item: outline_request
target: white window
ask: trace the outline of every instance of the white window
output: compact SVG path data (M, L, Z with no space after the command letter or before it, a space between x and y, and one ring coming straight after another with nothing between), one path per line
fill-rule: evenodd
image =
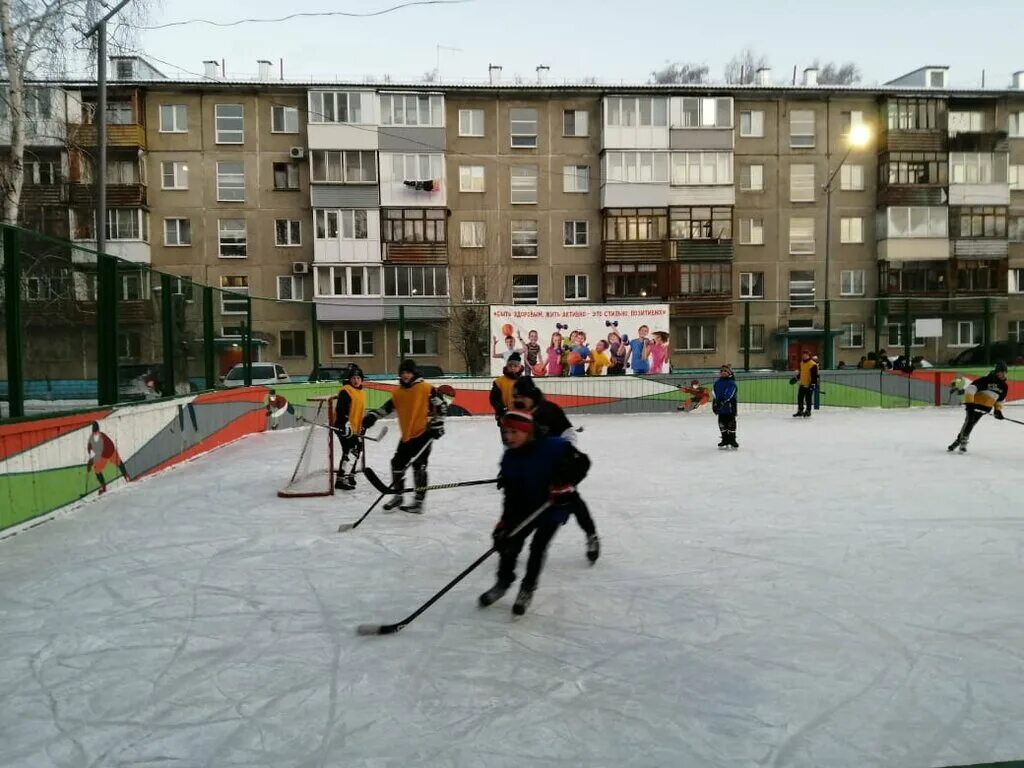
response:
M294 134L299 132L299 122L298 109L295 107L279 105L274 105L272 108L272 133L289 133Z
M318 240L331 240L338 239L339 233L339 211L323 210L314 210L315 232L315 238Z
M863 165L855 164L844 164L840 170L840 189L844 191L860 191L864 190L864 169Z
M719 128L731 128L733 124L732 119L732 97L702 97L684 97L680 99L681 110L679 127L684 128L712 127Z
M277 276L277 297L279 300L302 301L304 293L302 280L299 276L292 275Z
M740 297L746 299L764 299L764 272L740 272Z
M984 128L983 114L979 111L949 111L948 116L948 131L950 135L967 132L972 133L982 132Z
M904 347L905 343L904 336L904 325L901 323L891 323L887 325L887 346L892 347ZM912 340L912 347L923 347L925 342L924 338L914 336Z
M815 250L815 223L813 218L801 218L795 217L790 219L789 248L790 254L813 254Z
M444 101L442 95L410 94L381 94L380 99L382 124L386 126L401 126L444 127Z
M865 327L863 323L843 323L840 328L841 332L839 347L846 349L855 349L864 347Z
M248 277L243 275L227 275L220 278L220 286L222 290L220 295L221 301L221 314L247 314L249 290Z
M1024 293L1024 268L1011 268L1008 270L1009 292L1012 293Z
M841 220L840 243L863 243L863 217L842 217Z
M377 182L377 166L374 151L361 151L313 150L311 154L312 166L312 182L319 182L359 184Z
M813 202L815 198L815 166L811 164L792 164L790 170L790 201L795 202Z
M790 271L789 282L789 299L791 307L814 307L815 291L815 276L813 271Z
M346 330L332 330L332 357L352 357L357 356L368 357L373 355L373 330Z
M672 154L672 173L671 184L676 185L702 185L717 184L724 185L733 183L733 154L729 152L677 152Z
M510 113L511 146L515 148L533 148L537 146L537 109L531 108L511 108Z
M461 280L462 290L462 300L466 303L485 303L487 299L486 284L486 276L479 274L473 274L471 275L463 275Z
M404 332L402 351L402 355L437 355L439 347L438 342L439 335L437 331L426 329L409 329Z
M464 248L483 248L486 244L486 225L484 221L464 221L460 223L460 245Z
M748 331L747 326L740 324L740 339L739 347L740 351L744 351L745 347L744 340L749 341L750 352L764 352L765 325L761 324L752 324Z
M474 192L481 193L485 191L485 168L481 165L463 165L459 167L459 192Z
M318 267L316 271L316 295L325 296L381 296L381 271L379 267L362 266L346 267Z
M589 245L589 221L565 221L563 243L564 247L583 247Z
M589 279L587 275L565 275L565 282L564 299L567 301L580 301L589 299Z
M676 349L686 352L693 352L712 351L716 349L716 328L714 324L706 323L689 323L682 326L678 335L679 343Z
M368 211L359 209L349 209L338 212L341 225L341 238L345 240L363 240L368 239Z
M1024 111L1012 112L1009 116L1009 137L1024 137Z
M127 208L115 208L107 210L107 229L106 234L108 240L148 240L148 214L141 209Z
M589 166L572 165L563 167L563 191L567 193L585 193L589 191Z
M1009 188L1012 190L1024 190L1024 165L1010 165L1008 168L1008 176Z
M790 110L790 146L796 148L811 148L815 146L815 113L810 110Z
M572 109L563 110L563 136L568 137L587 137L589 134L589 112L586 110Z
M975 346L981 344L983 340L982 327L982 323L978 321L957 321L957 333L956 344L952 346L965 347Z
M484 109L459 109L459 135L463 137L481 137L485 136L484 122Z
M948 213L946 207L888 207L887 215L883 220L887 227L886 238L948 238Z
M606 124L611 127L668 127L668 99L664 97L608 97L606 101Z
M420 153L416 154L396 154L392 156L393 179L405 181L421 181L440 180L443 175L443 166L444 160L443 155L432 153Z
M760 110L740 111L740 137L764 137L764 111Z
M160 126L159 131L162 133L186 133L188 129L187 120L187 106L176 104L161 104L159 107L159 116Z
M1024 320L1010 320L1008 323L1008 340L1019 343L1024 341Z
M186 162L180 161L161 162L162 188L166 190L188 190L188 167Z
M853 129L859 127L864 124L863 112L858 110L844 111L840 113L841 121L841 136L848 137Z
M538 171L537 166L511 166L511 204L536 204L538 192Z
M301 245L301 221L297 220L289 220L277 219L275 222L275 245L280 246L297 246Z
M513 304L524 304L535 305L539 303L539 282L537 274L515 274L512 279L512 288Z
M759 218L744 218L740 220L740 244L745 245L764 245L764 235L763 220Z
M220 258L247 258L247 227L245 219L218 219L219 253Z
M605 179L610 182L647 183L669 183L669 154L665 152L653 152L611 151L605 153Z
M537 258L539 247L539 237L537 220L512 220L511 225L511 252L512 258Z
M245 198L245 186L244 163L240 161L226 161L216 163L217 173L217 200L223 202L243 202Z
M359 124L364 122L363 103L364 96L368 99L373 98L373 94L361 92L311 91L309 95L309 103L308 122L313 123L328 123Z
M244 107L240 104L215 104L215 130L216 136L215 140L217 144L244 144Z
M762 191L764 188L764 166L760 164L750 164L741 167L740 182L740 187L741 191Z
M191 231L190 220L186 218L168 218L164 220L164 246L191 246Z
M51 161L28 161L24 163L25 169L24 184L29 185L51 185L59 182L59 166L55 163Z
M840 292L842 296L865 296L865 270L841 270L841 285Z
M955 184L961 184L998 183L1004 180L1004 167L1001 162L997 163L995 157L992 153L971 153L951 152L949 156L949 182Z
M447 268L442 266L385 266L384 271L384 295L389 296L416 297L442 297L448 295L447 274Z

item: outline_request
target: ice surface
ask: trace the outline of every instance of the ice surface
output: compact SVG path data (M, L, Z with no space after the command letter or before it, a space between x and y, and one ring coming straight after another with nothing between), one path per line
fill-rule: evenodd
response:
M1024 525L1019 478L1024 432L1018 425L982 420L967 456L945 453L961 419L954 410L820 412L807 422L778 412L739 415L740 452L718 452L716 427L710 414L581 417L580 445L595 461L582 489L602 533L603 558L588 567L582 533L572 521L558 534L530 613L514 622L509 613L514 593L483 611L475 597L492 583L494 562L489 562L396 637L358 637L357 624L399 621L487 548L499 492L485 487L431 493L424 517L376 511L354 532L335 534L339 522L354 520L375 496L364 480L357 492L319 499L279 499L275 494L293 468L303 430L257 435L85 505L73 513L0 542L0 766L374 766L931 766L1024 758L1024 623L1021 588ZM452 419L430 463L435 482L491 477L500 453L496 431L490 419ZM396 436L368 446L373 467L384 470Z

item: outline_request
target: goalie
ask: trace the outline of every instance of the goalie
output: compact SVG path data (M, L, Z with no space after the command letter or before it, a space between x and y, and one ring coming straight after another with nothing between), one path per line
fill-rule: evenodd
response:
M355 469L363 450L363 443L361 438L364 433L365 393L363 386L363 372L359 367L352 365L347 373L346 384L339 390L333 426L342 448L342 455L338 465L335 488L339 490L352 490L356 487L355 478Z

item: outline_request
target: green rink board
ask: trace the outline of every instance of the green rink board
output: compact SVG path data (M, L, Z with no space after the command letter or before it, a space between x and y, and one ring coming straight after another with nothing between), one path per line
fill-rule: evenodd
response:
M87 472L85 465L79 465L35 472L11 473L0 476L0 500L9 500L10 504L0 504L0 530L25 522L91 494L100 487L94 472ZM121 475L114 465L109 465L104 472L104 478L108 484Z
M903 396L883 394L854 386L828 382L823 385L823 389L820 400L822 406L845 407L900 407L933 405L930 401L916 400ZM764 404L796 404L796 385L791 385L785 379L738 379L739 403ZM689 399L689 394L679 391L672 391L645 396L640 399L648 399L678 401Z

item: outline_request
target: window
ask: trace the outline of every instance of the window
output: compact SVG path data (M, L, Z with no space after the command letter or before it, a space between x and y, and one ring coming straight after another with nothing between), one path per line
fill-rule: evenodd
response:
M512 290L513 304L524 304L535 305L539 303L539 283L537 274L515 274L512 279Z
M742 165L740 176L740 187L741 191L762 191L764 187L764 166L760 164Z
M1006 168L1004 156L1000 154L998 163L995 155L991 153L976 153L950 152L949 157L949 180L951 184L975 184L1000 183L1005 181Z
M484 166L475 165L473 166L459 166L459 192L474 192L481 193L485 191L485 171Z
M512 220L511 225L511 252L512 258L536 258L538 254L539 238L537 220Z
M137 160L115 159L108 160L107 165L106 184L111 185L131 185L140 183L140 169ZM88 178L91 183L94 179L94 169L92 163L87 163L86 168L88 169L83 176Z
M27 87L24 91L24 114L26 119L31 121L42 120L49 120L52 116L52 89ZM6 110L6 97L4 107Z
M1024 111L1014 112L1009 114L1009 137L1024 137Z
M739 348L741 352L746 350L745 339L749 344L749 351L754 352L764 352L764 337L765 326L762 324L753 324L748 328L746 325L740 324L740 341Z
M740 244L745 245L764 245L764 231L762 218L745 218L740 220Z
M945 88L945 78L946 72L936 70L928 72L928 87L933 88Z
M239 326L221 326L221 335L226 338L240 338L244 336L245 328L241 325Z
M732 240L732 209L728 207L675 207L670 209L670 235L673 240Z
M291 162L274 162L273 167L274 190L299 190L299 168L297 163Z
M464 248L483 248L486 244L486 226L484 221L465 221L460 223L460 245Z
M790 170L790 202L815 202L815 168L813 164L792 164Z
M107 224L106 235L108 240L148 240L148 234L146 230L148 219L148 215L140 209L126 208L114 208L107 211Z
M243 202L245 198L245 186L244 163L240 161L228 161L216 163L217 175L217 200L223 202Z
M535 148L537 144L537 110L533 108L511 108L510 113L510 122L511 144L512 148Z
M686 297L705 296L731 296L732 284L731 264L716 262L696 263L686 262L679 265L680 282L679 287L679 294Z
M217 144L244 144L244 106L239 104L215 104L215 130L216 136L215 140Z
M381 296L381 271L379 267L364 267L360 266L348 267L317 267L316 272L315 294L319 296Z
M1020 342L1024 342L1024 321L1020 320L1012 320L1008 322L1008 340L1020 343Z
M191 246L191 231L190 220L186 218L168 218L164 220L164 246Z
M537 180L538 171L536 166L511 166L511 204L536 204L538 187Z
M220 258L247 258L247 227L245 219L218 219L219 253Z
M1009 293L1024 293L1024 268L1010 268L1008 271L1008 275Z
M338 211L314 210L315 230L315 237L317 240L334 239L338 239L339 235L339 214L344 213Z
M356 209L337 210L318 210L314 211L315 229L315 238L319 240L331 240L339 238L339 232L342 239L351 240L360 240L368 238L367 211Z
M733 154L729 152L676 152L671 155L672 167L671 184L676 185L686 185L733 184Z
M486 276L478 274L476 275L463 275L462 280L462 297L464 302L469 303L485 303L487 299L486 284Z
M441 208L411 209L385 209L384 214L384 238L386 242L411 243L446 243L447 210Z
M1018 165L1010 165L1008 168L1008 178L1009 188L1012 190L1024 190L1024 165Z
M879 170L879 179L887 179L889 185L912 185L917 184L946 185L948 177L948 155L944 153L926 152L896 152L883 155Z
M442 95L410 94L381 94L380 99L382 124L386 126L402 126L443 127L444 123L444 103Z
M840 113L841 123L841 136L845 137L849 136L853 128L858 127L864 124L863 115L863 111L854 110L850 111L843 111Z
M589 299L589 279L587 275L565 275L565 282L564 299L567 301L580 301Z
M280 356L284 358L291 357L298 357L302 358L306 357L306 344L305 331L301 330L282 330L279 335L280 341Z
M965 292L984 291L994 291L997 286L997 274L994 263L986 260L980 261L973 261L961 260L957 263L956 274L956 290Z
M794 218L790 218L789 249L790 254L815 254L815 222L813 218Z
M815 146L815 113L810 110L790 110L790 146L796 148L811 148Z
M631 97L610 97L606 99L606 122L609 127L668 127L668 99L664 97Z
M293 275L283 275L277 277L277 296L278 300L297 301L303 300L303 285L300 277Z
M373 346L373 330L332 330L332 356L337 357L362 356L370 356L374 355Z
M758 110L753 111L742 111L740 114L740 137L764 137L764 111Z
M849 349L864 348L865 326L863 323L843 323L840 327L841 332L839 342L840 348Z
M948 262L944 261L932 262L923 261L919 262L908 261L903 263L902 267L897 269L891 268L890 262L880 262L880 291L891 293L930 293L947 291L947 278Z
M797 308L813 308L815 297L815 275L813 271L789 271L789 295L790 307Z
M299 121L298 108L289 106L275 105L272 108L272 133L288 133L295 134L299 132Z
M840 242L851 244L864 242L863 233L863 217L841 217Z
M984 123L983 114L979 111L950 111L948 114L948 130L950 135L955 135L959 133L978 133L984 131Z
M301 220L287 220L277 219L275 222L275 246L297 246L301 245Z
M714 351L716 347L716 325L708 323L688 323L681 326L678 336L679 342L678 351L693 352Z
M658 284L658 264L605 264L605 293L610 297L618 298L655 296L659 295Z
M670 181L669 166L669 154L665 152L636 151L610 151L605 153L605 181L616 183L657 183L666 184Z
M121 360L130 360L137 359L141 357L142 344L141 333L133 331L123 331L118 333L118 358Z
M444 297L448 295L447 274L447 268L443 266L396 266L384 268L384 296L419 297Z
M886 216L881 219L882 223L888 225L883 235L889 238L948 238L948 215L946 207L888 207Z
M956 343L951 346L964 347L969 347L979 345L983 343L983 338L982 329L983 323L976 321L957 321L957 330Z
M459 109L459 135L465 137L482 137L485 135L484 126L484 109Z
M161 104L159 107L159 131L162 133L186 133L188 129L187 120L187 106L176 104Z
M732 97L715 98L711 97L700 98L692 97L683 97L681 100L680 127L687 128L707 127L716 128L731 128L733 124L732 119Z
M227 275L220 278L221 296L221 314L247 314L249 290L248 277L243 275Z
M589 191L589 166L572 165L574 166L563 166L563 191L567 193L585 193Z
M887 346L892 347L899 347L901 348L905 346L905 340L904 336L905 326L901 323L891 323L887 325ZM924 346L925 341L923 338L915 336L912 341L912 346L917 347Z
M1002 207L983 206L963 207L954 207L950 209L951 236L955 238L1007 238L1007 209Z
M27 161L24 165L25 169L24 174L24 184L29 185L51 185L59 182L59 167L56 163L49 161Z
M589 114L588 110L568 109L563 111L563 136L568 137L585 137L589 136Z
M740 298L747 299L764 299L764 272L742 272L740 275Z
M841 167L840 174L840 189L844 191L864 191L864 167L861 165L855 165L845 164Z
M310 123L333 123L356 124L363 123L363 96L374 98L372 93L358 92L312 91L309 95L309 110L308 119Z
M565 247L583 247L589 245L589 221L564 221L564 234L563 243Z
M313 150L311 154L312 164L312 181L317 182L344 183L356 184L377 182L377 167L373 151L363 151Z
M134 112L131 101L111 101L107 103L106 118L107 125L130 125L135 123ZM95 112L96 104L89 104L84 106L88 113ZM90 113L87 117L88 122L95 122L94 118Z
M917 131L940 130L945 127L946 109L946 104L945 100L917 98L898 98L889 100L887 107L888 131Z
M841 270L841 296L865 296L865 270Z
M188 189L188 168L187 163L179 161L161 162L162 188L166 190L184 190Z
M404 333L402 348L402 355L438 355L438 332L434 330L422 329L407 329Z
M140 270L133 270L120 275L121 288L120 295L121 299L125 301L138 301L148 298L147 281L148 274Z
M639 208L641 209L607 209L605 216L605 239L611 241L648 241L665 239L667 231L667 211L662 209Z
M419 153L415 154L395 154L391 156L392 166L392 180L401 180L408 184L410 182L440 180L443 175L443 166L444 160L443 155L432 153Z
M1016 215L1018 216L1011 216L1008 220L1008 237L1011 242L1024 242L1024 216Z

